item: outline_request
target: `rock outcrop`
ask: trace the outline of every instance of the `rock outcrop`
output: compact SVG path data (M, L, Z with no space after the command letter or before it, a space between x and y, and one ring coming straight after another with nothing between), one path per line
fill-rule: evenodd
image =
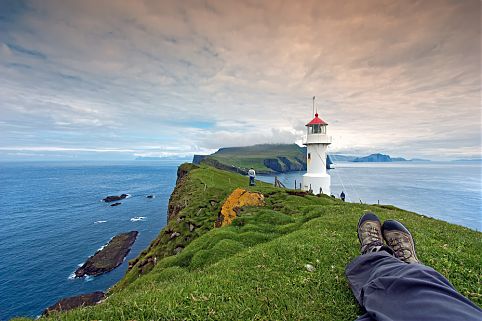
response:
M121 200L126 198L130 195L126 194L122 194L118 196L116 195L104 197L103 201L109 203L107 202L112 202Z
M53 312L60 312L70 310L76 308L87 306L91 306L96 304L105 298L104 292L98 291L96 292L70 297L64 298L59 301L53 305L44 310L43 315L47 316Z
M218 216L215 226L219 227L231 224L232 220L236 217L239 210L240 209L245 206L264 206L264 198L263 194L255 192L250 192L241 188L237 188L231 193L224 203Z
M103 248L99 250L92 256L80 267L75 272L75 277L82 277L87 275L96 276L111 271L120 265L129 252L138 235L138 231L131 231L131 232L119 234L110 240Z

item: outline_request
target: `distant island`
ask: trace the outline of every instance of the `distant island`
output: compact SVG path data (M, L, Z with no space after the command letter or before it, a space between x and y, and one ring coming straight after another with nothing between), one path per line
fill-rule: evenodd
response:
M380 153L375 153L377 154L373 154L366 156L362 157L358 157L353 160L353 162L403 162L408 161L407 159L400 157L391 158L389 155L385 155Z
M260 174L267 174L280 173L294 171L302 171L306 170L306 147L301 147L296 144L261 144L257 145L242 147L233 147L221 148L216 152L210 155L194 155L192 163L197 164L206 164L221 169L239 173L246 174L248 169L252 167ZM410 160L400 157L393 157L379 153L362 157L338 154L329 154L327 158L327 169L331 164L339 162L399 162L422 161L428 161L430 160L416 159Z
M474 158L470 159L461 159L453 160L453 162L462 163L477 163L482 162L482 158Z
M333 162L431 162L427 159L416 158L412 159L408 159L401 157L391 157L391 156L379 153L369 154L371 155L361 157L344 155L340 154L330 154L329 156Z

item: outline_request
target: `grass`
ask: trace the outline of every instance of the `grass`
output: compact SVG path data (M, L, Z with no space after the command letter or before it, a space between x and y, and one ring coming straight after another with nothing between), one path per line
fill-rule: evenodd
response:
M276 159L279 157L285 157L290 162L294 164L298 164L300 159L306 162L306 149L294 144L260 144L251 146L241 147L223 148L208 157L214 159L219 162L228 166L234 166L243 170L247 170L252 167L259 173L273 173L274 171L263 163L267 159ZM283 167L282 161L278 164Z
M203 166L192 170L179 183L171 199L171 207L183 205L159 236L132 266L125 278L111 291L105 303L49 316L48 320L204 320L354 320L361 312L349 288L344 273L345 265L358 255L359 247L355 227L360 216L365 210L374 211L382 220L397 219L404 223L411 231L417 242L417 254L422 261L446 276L459 291L480 306L482 305L481 281L482 270L481 263L482 233L389 206L366 205L347 203L328 197L290 195L289 190L279 189L260 182L256 187L247 187L247 177ZM229 227L213 228L222 202L236 186L264 193L266 205L262 207L245 207L240 210L237 217ZM144 274L140 263L154 256L158 259ZM197 224L197 228L190 233L186 221ZM309 273L304 266L309 263L316 268ZM177 255L172 255L175 247L184 247ZM179 232L180 236L170 239L173 231Z

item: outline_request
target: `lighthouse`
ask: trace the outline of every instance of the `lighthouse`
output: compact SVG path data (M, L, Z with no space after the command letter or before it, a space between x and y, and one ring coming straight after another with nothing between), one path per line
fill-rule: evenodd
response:
M326 169L327 151L328 144L331 144L332 140L331 136L327 135L327 123L320 118L319 117L318 113L316 113L314 118L306 125L307 129L307 134L303 138L302 142L307 148L307 173L303 175L303 190L307 191L311 191L315 194L323 193L324 194L330 195L331 178Z

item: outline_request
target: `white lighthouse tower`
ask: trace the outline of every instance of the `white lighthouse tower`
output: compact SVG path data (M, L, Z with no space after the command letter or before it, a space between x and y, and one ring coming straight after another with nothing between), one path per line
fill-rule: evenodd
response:
M318 117L318 113L316 113L314 118L306 125L307 129L307 135L303 137L302 143L307 146L307 173L303 175L303 190L307 191L311 191L315 194L319 194L321 193L329 195L331 194L330 188L331 182L331 178L326 169L327 167L326 161L327 159L327 147L332 141L331 136L327 135L327 126L328 124Z

